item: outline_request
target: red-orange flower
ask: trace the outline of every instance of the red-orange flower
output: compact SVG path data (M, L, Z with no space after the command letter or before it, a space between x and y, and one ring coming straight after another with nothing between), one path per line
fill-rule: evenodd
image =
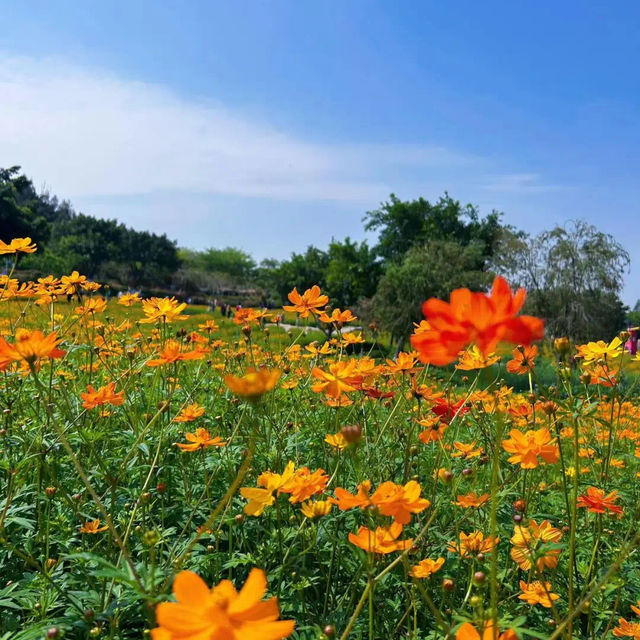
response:
M526 346L520 345L512 351L513 359L507 362L506 369L511 373L519 375L526 374L532 371L535 365L534 360L538 353L538 349L536 345Z
M620 515L623 513L623 508L615 503L619 496L617 491L613 491L606 495L604 490L593 487L589 487L586 493L578 497L577 506L587 508L589 512L602 514L608 512Z
M454 290L451 294L449 303L433 298L426 301L423 305L423 312L432 329L413 334L411 338L412 347L419 352L420 359L424 362L440 365L445 365L454 361L461 350L474 342L485 356L493 352L500 341L504 341L526 345L543 338L544 324L542 320L531 316L517 316L525 300L526 293L523 288L513 294L506 280L501 277L496 277L490 294L476 293L464 288Z
M102 405L109 404L116 406L124 404L124 392L115 392L115 382L111 382L106 385L101 387L97 390L94 390L93 386L89 385L86 392L81 393L81 397L83 401L82 407L89 410Z
M188 351L182 350L180 343L174 340L167 341L163 350L158 354L158 358L147 361L147 366L155 367L182 361L202 359L204 356L204 352L200 350Z
M151 631L152 640L280 640L289 636L293 631L295 624L292 620L278 621L279 613L277 597L262 601L266 588L266 577L262 570L253 568L243 588L238 593L229 580L223 580L211 590L198 575L189 571L181 571L174 580L173 591L178 603L160 603L156 609L157 627Z

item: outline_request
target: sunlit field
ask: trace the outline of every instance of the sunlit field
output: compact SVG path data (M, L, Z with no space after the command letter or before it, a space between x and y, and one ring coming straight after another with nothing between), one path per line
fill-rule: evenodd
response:
M519 313L525 296L497 277L490 294L455 290L448 301L429 300L406 350L391 358L388 339L344 309L336 309L319 288L291 292L284 310L240 309L230 319L171 298L141 300L136 293L106 300L110 291L77 273L22 283L10 275L0 277L0 568L0 639L150 637L157 640L391 639L395 638L476 640L640 638L640 503L640 411L635 360L624 352L625 335L581 345L544 335L543 321ZM26 238L0 245L5 255L18 257L35 249Z

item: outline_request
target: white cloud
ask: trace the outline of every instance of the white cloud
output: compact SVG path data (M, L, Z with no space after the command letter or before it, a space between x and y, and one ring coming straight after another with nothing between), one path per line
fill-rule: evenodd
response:
M294 200L357 202L375 203L392 191L389 181L397 184L396 175L406 182L420 183L425 176L431 180L444 170L464 173L484 162L479 158L438 146L310 143L209 101L182 98L162 87L116 77L103 71L90 70L58 59L20 58L0 55L0 167L18 163L37 184L44 180L53 192L69 198L141 194L169 190Z

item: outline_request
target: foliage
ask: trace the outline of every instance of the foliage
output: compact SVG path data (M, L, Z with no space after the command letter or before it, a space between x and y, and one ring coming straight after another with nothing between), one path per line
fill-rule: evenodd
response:
M527 310L546 319L548 334L558 336L565 335L582 340L593 339L604 333L610 335L624 327L625 309L619 297L623 284L623 277L630 263L628 252L613 237L600 231L584 221L578 221L563 227L557 227L531 238L525 234L503 234L494 263L496 271L503 273L513 282L525 287L528 292Z
M494 211L484 218L480 217L478 209L470 204L464 205L446 194L433 204L423 198L411 201L403 201L391 194L388 202L382 203L379 209L367 212L364 218L366 231L379 231L378 243L373 249L387 262L400 262L411 248L435 240L456 242L464 246L473 243L481 247L482 254L486 256L492 255L502 227L500 223L501 213Z
M371 313L382 329L389 332L400 346L408 337L414 325L422 319L421 302L430 297L444 297L453 289L464 286L474 290L484 290L490 282L490 276L484 270L483 246L474 243L464 246L452 241L434 240L422 246L416 246L410 249L401 264L390 264L381 280L372 301Z

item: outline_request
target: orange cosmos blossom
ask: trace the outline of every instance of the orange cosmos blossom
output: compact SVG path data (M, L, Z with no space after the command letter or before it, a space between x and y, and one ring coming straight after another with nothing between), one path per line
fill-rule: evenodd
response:
M330 499L333 503L337 504L338 508L343 511L359 507L364 508L372 504L370 493L371 487L371 482L366 480L357 486L357 494L352 494L346 490L339 487L334 490L334 493L337 499Z
M22 253L26 253L30 254L37 251L36 243L32 243L30 236L25 238L14 238L8 244L0 240L0 255L4 255Z
M523 288L513 294L506 280L499 276L495 278L490 294L475 293L465 288L457 289L452 292L448 303L432 297L423 304L422 310L431 328L412 335L411 344L418 353L421 361L440 366L450 364L466 346L475 343L483 355L487 356L494 351L500 341L504 341L527 345L542 338L544 333L544 324L542 320L531 316L517 316L525 300L526 293Z
M205 409L196 403L193 403L183 408L179 415L178 415L172 420L177 423L184 423L191 422L204 415Z
M319 380L310 387L316 393L323 392L328 396L335 398L339 398L342 393L354 391L356 390L355 384L359 382L359 376L357 372L357 361L352 359L348 361L338 361L329 365L329 371L325 371L317 367L312 368L312 376Z
M519 640L517 635L511 628L499 635L494 629L492 621L488 621L485 625L481 635L471 623L466 622L460 626L456 632L455 640Z
M211 447L223 447L227 443L217 436L213 438L207 430L203 428L197 428L195 433L186 433L185 437L189 444L179 443L174 443L183 451L194 451Z
M139 294L137 292L133 293L124 293L119 296L118 300L118 304L126 307L130 307L134 304L141 301Z
M548 582L535 581L529 584L523 581L520 581L520 587L523 592L518 598L527 602L527 604L534 605L539 604L546 608L552 608L552 602L559 599L559 595L551 592L551 584Z
M489 500L490 496L488 493L482 494L481 496L477 496L475 492L471 492L465 495L457 495L457 501L453 503L459 507L466 508L478 508L482 506Z
M589 487L586 492L578 498L577 506L585 508L590 512L602 514L608 512L620 515L623 513L622 507L614 503L619 497L618 491L613 491L606 495L604 490L593 487Z
M278 369L270 370L264 367L258 369L248 368L244 376L238 377L231 375L225 376L224 380L226 385L232 393L249 399L254 400L273 389L280 377L281 373Z
M409 523L411 519L411 515L422 512L430 506L430 501L420 497L421 492L421 488L418 482L411 480L403 486L389 481L381 484L371 497L371 501L378 509L382 515L390 516L394 518L394 522L404 525Z
M261 474L257 480L258 487L244 487L240 489L240 494L250 502L244 507L244 511L247 515L258 516L262 514L266 506L272 506L276 498L273 494L290 481L295 472L294 462L290 460L282 474L266 471Z
M395 522L388 527L377 527L374 531L363 526L359 527L357 534L349 533L348 540L356 546L370 553L375 553L383 555L397 551L404 551L410 548L413 543L413 539L397 540L402 532L403 528L401 524Z
M634 640L638 640L640 637L640 623L635 623L629 622L623 618L619 618L618 622L618 626L613 629L613 635L616 637L626 637L631 638Z
M289 500L291 504L302 502L314 495L323 491L326 487L328 483L329 477L323 469L318 469L312 473L307 467L301 467L295 472L291 478L278 489L279 493L284 493L291 494Z
M309 501L302 504L301 511L304 516L310 519L316 519L328 515L333 506L332 502L325 500L326 501L321 500L313 502Z
M523 571L529 571L535 565L540 572L547 568L553 569L557 566L560 549L553 549L545 548L545 544L551 543L558 544L563 536L560 530L551 526L550 520L545 520L538 524L534 519L529 519L526 526L520 525L514 526L514 534L510 540L513 546L510 553L511 557Z
M81 289L87 289L90 284L85 276L80 274L76 269L70 275L61 277L59 287L56 293L67 295L72 295L77 293Z
M186 351L182 350L181 344L178 341L170 340L165 343L164 349L158 354L158 358L147 361L146 365L152 367L175 363L180 361L184 361L202 359L204 356L204 352L200 350Z
M265 574L261 569L253 568L239 593L229 580L223 580L211 589L195 572L181 571L174 580L173 589L177 602L159 604L156 609L157 628L151 630L151 640L279 640L288 637L294 630L295 622L291 620L278 621L279 613L277 597L262 601L267 586Z
M124 392L115 392L115 382L111 382L106 385L101 387L97 390L94 390L93 386L89 385L86 392L81 393L81 397L83 401L82 406L86 409L90 410L102 405L109 404L116 406L124 404Z
M283 306L284 311L295 312L299 314L301 318L306 318L312 313L317 315L321 313L321 308L326 306L329 301L328 296L322 294L319 286L315 285L300 295L295 287L288 295L289 301L293 304Z
M415 578L428 578L442 567L445 561L444 558L441 557L435 560L428 558L421 561L410 569L410 575Z
M536 356L538 355L538 349L536 345L526 346L520 345L512 351L513 359L507 362L506 368L508 372L518 375L521 375L529 373L534 369L535 365L534 361Z
M32 331L24 329L17 329L15 336L15 342L11 345L0 335L0 371L6 370L12 362L19 362L24 366L37 366L40 360L47 359L56 359L64 356L66 352L56 347L61 341L54 332L45 337L44 332L37 330Z
M341 311L339 308L335 308L329 316L324 310L318 317L319 320L327 324L334 324L341 326L346 323L357 320L357 316L353 315L350 310Z
M513 454L508 460L512 463L517 464L519 463L522 469L532 469L537 467L539 463L538 458L540 458L551 465L559 460L559 449L547 428L542 428L537 430L528 430L525 434L513 428L509 433L511 439L503 440L502 444L505 451Z
M490 536L485 537L481 531L474 531L469 534L462 532L459 535L459 541L453 541L448 544L447 550L453 553L457 553L462 557L467 557L471 555L476 555L480 553L487 553L493 550L500 540L499 536L495 538Z
M100 527L100 518L92 521L87 522L79 528L79 532L86 534L96 534L104 531L108 529L107 525Z

